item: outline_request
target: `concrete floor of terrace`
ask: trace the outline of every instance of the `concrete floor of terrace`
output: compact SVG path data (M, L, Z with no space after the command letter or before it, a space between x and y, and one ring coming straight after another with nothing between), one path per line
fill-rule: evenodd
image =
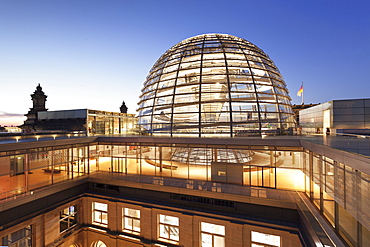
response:
M314 143L349 152L369 157L370 155L370 136L358 135L304 135L300 136L301 140Z
M175 137L172 139L184 139L188 143L197 143L199 142L194 140L201 140L208 139L207 143L215 143L214 140L227 139L239 140L241 142L253 143L254 146L261 142L267 144L267 143L282 142L295 145L301 140L318 144L353 153L359 154L365 156L370 156L370 136L358 135L337 135L333 134L329 135L323 134L308 134L306 135L287 135L273 136L251 137L234 137L230 138L220 137L215 137L209 138L203 137L199 138L189 137ZM88 136L76 136L69 134L47 135L29 135L25 136L20 134L21 135L9 136L0 136L0 144L12 144L28 142L36 142L71 139L76 139L85 138ZM169 137L134 135L105 135L101 136L98 135L94 136L90 136L90 140L96 139L115 138L129 138L127 139L135 138L144 139L153 138L158 139L167 138ZM217 141L215 142L219 143L221 142Z

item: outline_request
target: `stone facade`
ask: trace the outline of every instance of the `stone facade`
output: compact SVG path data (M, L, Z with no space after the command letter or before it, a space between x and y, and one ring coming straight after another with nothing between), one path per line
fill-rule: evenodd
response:
M217 215L205 213L201 211L183 210L173 207L169 207L144 203L126 199L111 197L92 195L73 200L58 206L51 210L38 215L15 226L9 228L0 232L0 241L5 236L13 233L27 226L32 226L32 246L54 246L67 247L76 246L93 247L100 241L110 247L120 247L125 246L129 247L146 246L181 246L186 247L201 246L201 222L204 222L225 227L225 233L224 238L226 246L240 247L245 246L251 246L251 232L255 231L280 237L280 246L289 247L297 247L301 246L298 235L293 232L291 228L269 224L267 229L263 223L253 222L240 218L240 219L221 214ZM172 244L159 239L159 215L167 215L179 218L179 241ZM140 233L136 235L125 232L123 224L123 208L132 208L140 211ZM76 206L77 212L77 224L66 230L61 232L60 226L61 212L65 209L72 206ZM108 205L108 225L104 227L93 223L93 206L94 201Z

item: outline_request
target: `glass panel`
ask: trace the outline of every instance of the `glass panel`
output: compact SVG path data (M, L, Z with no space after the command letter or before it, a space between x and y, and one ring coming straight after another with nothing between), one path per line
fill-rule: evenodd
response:
M160 223L165 223L171 225L178 226L179 224L179 219L180 218L176 217L165 215L160 214Z
M139 232L140 230L140 220L133 220L133 230Z
M323 206L324 214L325 216L332 225L334 228L335 223L334 219L335 211L335 203L334 199L325 192L323 194Z
M102 224L106 224L107 226L108 222L108 217L107 213L101 213L101 222Z
M31 247L32 245L32 227L30 226L28 226L24 228L10 234L4 237L2 237L2 245L6 246L15 247Z
M108 209L108 205L103 203L94 202L94 209L103 211L107 211Z
M170 236L169 238L172 240L179 241L179 231L178 227L173 227L169 226Z
M169 238L169 232L168 234L169 229L167 228L170 226L162 225L162 223L159 227L159 236L163 238Z
M339 205L338 204L339 212L339 231L340 235L356 246L357 240L357 232L358 234L357 227L357 220L351 215L343 208Z
M214 236L214 247L224 247L225 245L225 238L220 236Z
M134 221L130 218L126 217L124 219L124 226L127 230L128 229L132 230L133 228L133 222L131 221Z
M281 237L279 236L262 233L253 231L251 233L251 240L254 242L262 243L274 246L276 246L280 247L280 245Z
M125 215L137 218L140 218L140 210L137 210L129 208L125 208L124 211L125 211Z
M204 247L213 247L212 236L211 234L202 233L201 235L202 241L201 246Z
M267 246L263 245L252 243L251 247L265 247Z
M203 222L201 222L201 229L203 232L207 232L215 234L224 235L225 235L225 226L219 225Z

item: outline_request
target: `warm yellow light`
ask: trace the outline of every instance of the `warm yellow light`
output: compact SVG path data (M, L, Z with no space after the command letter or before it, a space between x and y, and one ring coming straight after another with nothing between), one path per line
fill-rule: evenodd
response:
M55 141L57 135L52 135Z
M40 136L37 135L37 136L34 137L37 139L38 142Z

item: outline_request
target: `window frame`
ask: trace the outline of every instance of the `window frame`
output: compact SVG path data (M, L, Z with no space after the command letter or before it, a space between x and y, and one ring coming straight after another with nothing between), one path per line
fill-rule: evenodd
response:
M108 226L108 204L106 203L97 202L93 202L92 205L92 224L101 226L106 227ZM101 204L106 205L106 211L99 209L96 208L96 204L98 203ZM99 215L99 217L95 217L98 215ZM106 223L103 222L106 221Z
M282 236L270 234L261 232L253 231L251 231L251 247L253 247L253 245L257 246L270 247L280 247L282 246L281 237ZM279 239L279 244L277 245L265 242L260 242L256 241L256 239L253 240L253 233L261 234L266 235L273 237L278 237Z
M158 217L158 240L174 244L179 244L180 238L180 230L179 225L180 227L180 221L179 217L169 215L159 214ZM165 221L167 217L172 218L176 218L177 220L177 224L174 224L166 222ZM163 233L162 230L163 229L167 232L167 236L163 236L162 233ZM173 231L177 234L176 235L170 233ZM170 236L175 236L177 235L177 238L173 238ZM162 221L162 217L163 215L163 219Z
M122 209L123 218L122 216L122 229L125 233L126 232L133 234L140 235L141 229L141 223L140 219L141 215L141 211L138 209L137 209L125 207ZM138 217L133 216L128 213L126 215L126 209L129 210L133 210L137 212L138 212ZM138 221L139 229L140 230L135 230L135 226L134 228L135 222L137 223ZM126 221L127 220L129 220L131 223L131 228L127 226Z
M77 205L72 205L68 207L63 209L64 210L60 211L60 218L59 223L60 229L60 233L67 231L77 225L77 215L78 211L77 209ZM63 230L61 229L62 225L62 222L67 222L67 228L66 228ZM64 214L65 209L66 210L68 210L68 214ZM71 207L73 207L73 212L70 211Z
M203 241L203 237L204 235L211 236L212 241L211 243L212 247L217 247L215 244L215 238L222 238L223 240L223 246L226 246L226 237L225 239L226 231L226 227L223 225L216 224L202 221L201 223L200 221L200 246L202 247L204 246ZM223 229L223 235L219 233L214 232L203 229L203 224L214 225L212 226L222 227Z
M10 247L16 247L23 246L25 245L21 245L23 242L28 240L30 244L26 244L28 245L25 247L30 247L34 246L33 231L33 226L31 225L29 225L25 227L11 233L1 238L2 245L4 245ZM13 242L12 237L14 238L15 237L13 236L23 230L25 230L27 234L26 234Z

